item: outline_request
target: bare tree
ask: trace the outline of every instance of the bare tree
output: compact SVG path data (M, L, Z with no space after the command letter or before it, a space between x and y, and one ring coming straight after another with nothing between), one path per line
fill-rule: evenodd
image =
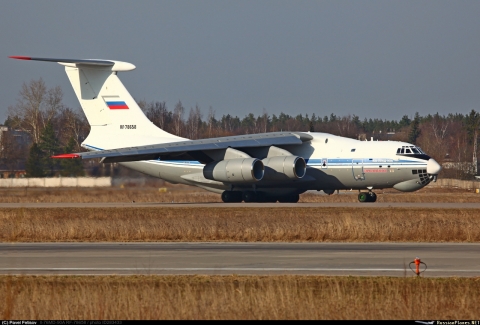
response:
M208 115L208 137L212 137L212 133L215 120L215 111L210 105Z
M62 107L59 111L55 128L57 130L62 131L58 133L58 138L60 143L65 146L72 137L77 145L75 149L79 149L81 143L84 139L88 133L90 128L86 119L84 115L77 110L73 110L67 107Z
M62 102L63 94L60 87L56 87L48 90L42 78L38 80L33 80L28 83L23 83L22 88L19 93L19 98L16 105L8 107L8 111L14 128L18 128L30 134L33 141L38 143L40 139L40 134L47 123L52 121L56 116L58 112L63 106Z
M256 132L261 133L266 133L268 128L269 121L269 117L266 109L264 108L263 107L262 115L258 116L256 126Z
M173 113L174 133L179 136L182 136L183 126L183 120L184 110L185 110L180 100L175 106Z
M448 127L450 123L450 120L445 118L440 117L438 113L433 116L433 118L431 122L430 122L433 133L438 143L442 142L445 137L447 133Z
M165 101L161 102L156 101L158 102L152 102L146 106L144 110L147 117L157 126L162 129L165 129L168 117L168 110Z
M195 109L191 108L189 114L189 116L187 122L187 130L188 138L193 139L198 139L199 131L199 126L201 122L201 112L199 107L198 104L195 107Z

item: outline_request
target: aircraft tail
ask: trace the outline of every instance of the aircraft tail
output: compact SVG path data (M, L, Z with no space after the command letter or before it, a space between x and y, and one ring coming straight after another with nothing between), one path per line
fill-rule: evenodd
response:
M64 65L68 77L82 108L91 127L90 134L81 145L90 150L109 149L178 141L185 139L164 131L153 124L145 115L119 79L117 73L121 71L129 71L135 69L134 65L130 63L110 60L87 60L20 57L16 56L11 58L26 60L32 60L54 62Z

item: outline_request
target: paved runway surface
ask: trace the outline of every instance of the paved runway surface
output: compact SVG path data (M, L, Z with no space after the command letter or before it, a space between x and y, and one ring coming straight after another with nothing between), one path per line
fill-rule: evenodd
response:
M247 207L262 208L269 208L274 207L278 208L293 207L313 208L330 207L368 208L386 208L390 207L395 208L430 208L453 209L467 208L472 209L480 209L480 203L382 203L378 202L374 203L362 203L358 202L352 203L131 203L123 203L118 203L0 203L0 208L91 208L111 208L140 207L163 208L161 207L178 208L210 208L214 207L219 208L231 207L249 208Z
M480 244L422 243L27 243L1 243L0 248L0 274L218 274L298 274L415 276L408 268L411 261L417 256L429 266L424 275L429 277L450 276L480 276Z

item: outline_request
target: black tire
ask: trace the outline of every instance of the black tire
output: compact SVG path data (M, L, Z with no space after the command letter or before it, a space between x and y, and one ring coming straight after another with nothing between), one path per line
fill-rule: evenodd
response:
M369 202L376 202L377 198L377 197L376 193L372 192L370 192L369 195Z
M268 202L267 196L266 196L265 192L256 192L256 197L255 202L264 203L264 202Z
M238 203L242 202L243 199L242 192L238 191L232 191L233 197L233 201L230 202L233 202Z
M359 202L365 203L363 202L369 202L369 196L367 192L361 192L358 194L358 198Z
M221 198L224 203L228 203L232 202L231 199L233 198L232 193L231 191L225 191L221 194Z
M251 191L244 191L242 194L243 201L246 203L249 203L256 202L256 197L255 192Z
M299 200L299 194L292 194L287 196L281 197L277 200L281 203L297 203Z
M227 203L240 202L242 201L242 192L230 191L224 191L221 196L223 202Z

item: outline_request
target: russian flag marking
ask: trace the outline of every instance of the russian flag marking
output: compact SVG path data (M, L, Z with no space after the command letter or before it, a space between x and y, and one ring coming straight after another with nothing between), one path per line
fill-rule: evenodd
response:
M114 109L129 109L129 108L124 101L107 101L106 103L109 108L109 109L113 110Z

